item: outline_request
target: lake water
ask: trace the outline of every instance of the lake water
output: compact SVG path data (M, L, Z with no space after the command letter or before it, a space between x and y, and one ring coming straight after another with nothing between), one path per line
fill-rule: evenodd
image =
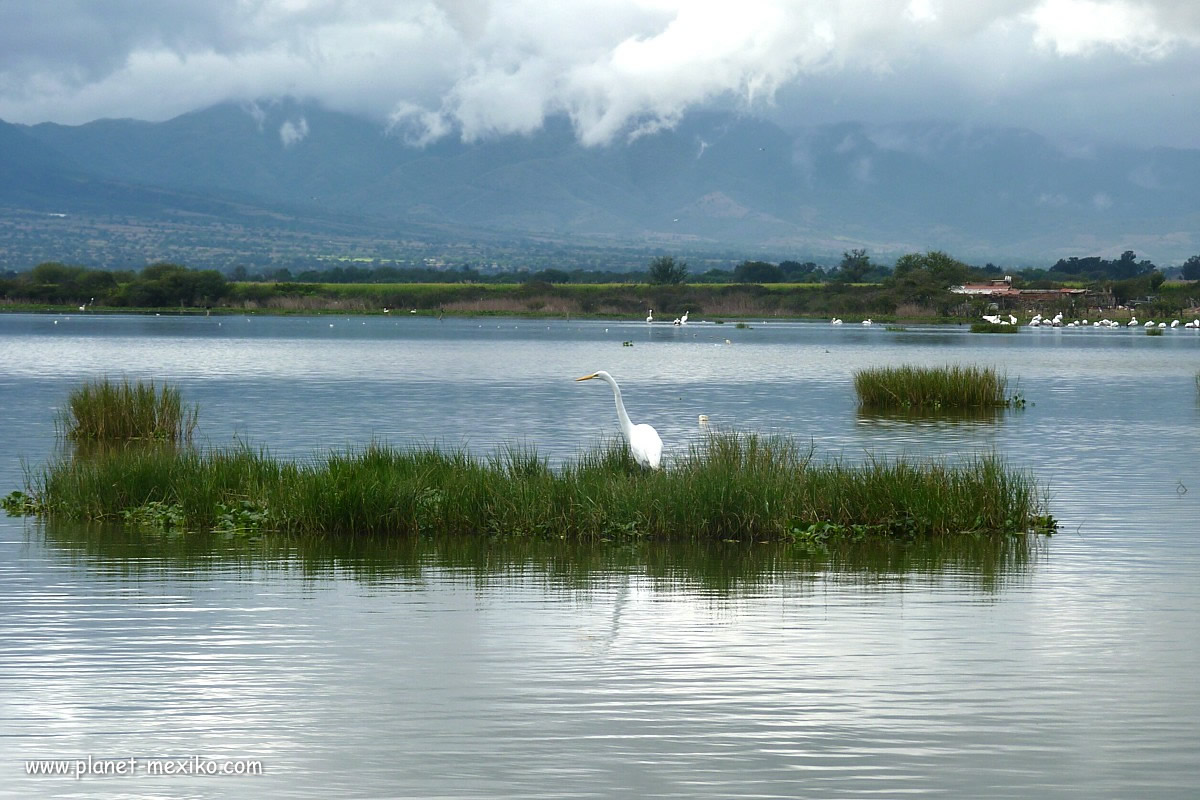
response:
M1043 541L843 547L824 554L770 545L587 546L525 541L246 543L168 539L0 517L0 797L823 797L1197 797L1200 766L1200 334L1179 329L1154 338L1139 330L1027 329L1016 335L970 335L964 329L780 323L660 325L624 322L402 318L205 318L98 316L0 315L0 494L22 486L23 465L40 466L55 448L54 416L72 386L99 374L171 380L200 406L202 443L245 441L297 459L371 441L432 442L482 453L518 439L558 462L617 431L609 388L571 379L604 368L618 377L633 421L656 425L672 458L700 436L698 413L718 427L784 433L812 442L820 457L933 456L956 459L993 449L1046 484L1061 533ZM984 420L887 419L857 413L851 377L858 367L901 364L997 366L1030 404ZM30 777L28 760L138 758L136 776ZM149 759L258 760L263 776L145 775Z

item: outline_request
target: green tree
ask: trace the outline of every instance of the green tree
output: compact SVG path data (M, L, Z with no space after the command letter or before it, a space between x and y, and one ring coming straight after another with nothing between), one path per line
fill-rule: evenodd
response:
M1200 280L1200 255L1193 255L1184 262L1182 269L1182 277L1186 280Z
M839 267L835 275L835 279L841 282L852 283L861 281L872 268L869 257L864 249L859 248L844 252Z
M802 263L790 260L780 262L779 267L784 275L784 280L790 282L821 282L824 278L824 272L820 265L810 261Z
M770 263L761 261L744 261L734 269L734 281L744 283L778 283L783 281L784 277L783 271L780 267Z
M551 268L548 268L532 274L529 279L535 281L553 284L564 284L570 281L570 274L563 270Z
M653 284L682 284L686 282L688 271L686 262L678 261L672 256L660 256L651 260L649 268L649 282Z
M901 256L897 261L891 277L885 284L895 291L901 300L934 307L942 314L946 314L961 299L948 291L950 286L962 284L967 279L970 269L968 265L955 259L941 251L932 251L925 253L911 253Z

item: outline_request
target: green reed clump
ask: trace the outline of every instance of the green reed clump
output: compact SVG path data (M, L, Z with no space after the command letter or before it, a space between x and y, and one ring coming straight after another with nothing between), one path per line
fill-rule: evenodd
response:
M1018 332L1019 325L1002 325L997 323L981 322L973 322L970 327L970 332L975 333L1009 333L1014 334Z
M903 409L908 410L971 409L995 408L1009 406L1013 400L1006 395L1007 379L991 368L967 366L922 367L905 365L894 367L877 367L858 370L854 375L854 383L861 408L869 410Z
M154 381L114 381L103 378L87 382L70 392L66 408L59 413L58 426L68 439L78 442L119 442L135 440L148 440L180 443L190 441L198 419L198 408L184 406L180 389L166 384L157 387Z
M1165 332L1161 329L1157 328L1146 328L1146 335L1151 336L1162 336Z
M83 520L111 520L149 529L350 536L399 534L692 539L811 539L816 525L822 538L829 534L905 536L1025 532L1053 527L1034 479L1009 469L995 456L981 456L958 465L877 459L862 465L819 462L789 439L720 433L710 437L663 471L642 471L620 443L585 452L554 470L531 449L511 447L486 458L428 448L394 448L376 445L307 462L283 461L247 447L206 451L165 447L103 449L86 456L62 455L28 479L29 508L43 515Z

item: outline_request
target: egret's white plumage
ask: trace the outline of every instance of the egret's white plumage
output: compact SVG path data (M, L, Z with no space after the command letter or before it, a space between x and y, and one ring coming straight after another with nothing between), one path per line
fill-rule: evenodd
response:
M614 378L607 371L599 371L592 374L577 378L576 381L584 381L599 378L609 384L613 391L619 424L634 459L642 467L653 469L660 469L663 444L661 438L655 429L646 423L633 425L625 409L620 389Z
M652 323L653 321L653 313L652 309L649 309L649 312L646 318L646 322L648 323Z

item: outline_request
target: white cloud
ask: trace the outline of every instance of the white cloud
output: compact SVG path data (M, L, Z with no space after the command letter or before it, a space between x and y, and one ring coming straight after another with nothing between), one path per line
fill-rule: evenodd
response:
M1085 54L1098 48L1111 48L1143 57L1162 57L1179 43L1196 41L1196 30L1177 30L1166 27L1163 19L1152 4L1120 0L1045 0L1027 16L1034 26L1033 40L1036 44L1067 56Z
M306 138L309 132L309 127L306 118L301 116L297 122L289 120L284 122L280 128L279 133L282 144L287 149Z
M1191 0L718 0L255 0L193 0L188 4L12 0L0 4L0 119L80 122L108 115L161 119L213 103L290 95L387 120L412 141L427 141L451 134L469 139L535 131L549 114L567 115L584 143L600 144L672 124L691 108L712 103L796 118L900 115L1048 119L1052 107L1063 125L1138 125L1137 120L1096 121L1098 96L1140 112L1146 130L1178 130L1198 113L1168 106L1169 91L1178 90L1178 107L1194 108L1200 60L1200 4ZM779 107L799 97L805 107Z

